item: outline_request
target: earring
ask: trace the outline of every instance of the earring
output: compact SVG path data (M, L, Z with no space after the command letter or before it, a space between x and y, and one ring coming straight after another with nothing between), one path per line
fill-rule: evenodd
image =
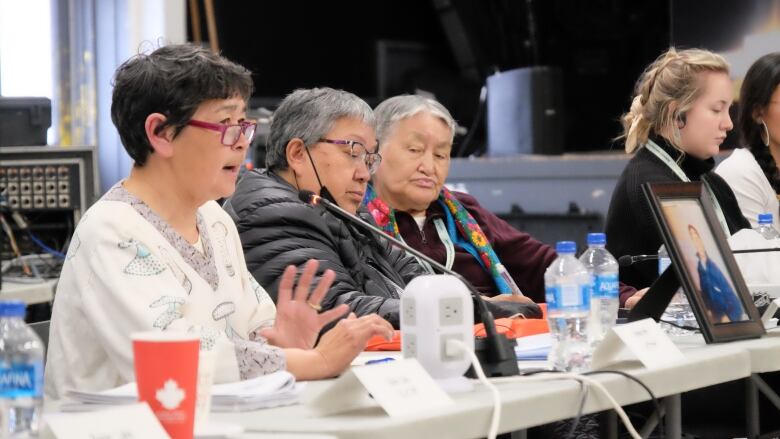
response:
M681 137L680 128L676 126L674 128L673 135L676 145L679 145L681 142Z
M768 128L766 124L763 120L764 119L759 119L763 127L763 136L761 136L761 140L762 140L765 146L769 147L769 133Z

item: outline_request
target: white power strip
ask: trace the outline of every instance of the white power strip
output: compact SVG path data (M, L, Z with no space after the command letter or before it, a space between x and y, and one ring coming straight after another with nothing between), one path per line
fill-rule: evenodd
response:
M431 376L438 381L462 381L469 384L462 376L470 364L470 359L460 351L451 352L445 349L448 341L455 339L474 349L473 326L474 322L472 297L467 287L456 277L448 275L427 275L416 277L407 285L401 298L401 339L403 358L416 358Z

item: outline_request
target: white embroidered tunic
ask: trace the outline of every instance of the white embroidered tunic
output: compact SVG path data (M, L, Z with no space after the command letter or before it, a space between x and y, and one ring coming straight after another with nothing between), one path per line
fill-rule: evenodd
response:
M215 380L221 382L233 381L275 371L286 367L283 351L266 343L263 338L255 335L256 329L273 324L275 305L265 291L247 271L239 236L231 219L215 201L199 207L197 221L202 251L191 245L145 204L124 189L119 182L85 213L74 233L56 292L52 316L49 349L45 374L45 393L48 398L62 398L68 389L99 390L111 388L134 380L131 333L150 330L195 332L201 337L201 349L214 350L216 359Z

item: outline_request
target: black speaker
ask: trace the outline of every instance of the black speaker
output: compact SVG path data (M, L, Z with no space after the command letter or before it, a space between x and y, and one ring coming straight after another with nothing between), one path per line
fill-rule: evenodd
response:
M493 157L523 154L559 154L563 152L564 124L562 85L562 71L557 68L541 66L522 68L497 73L487 78L488 155Z
M46 133L51 124L51 100L44 97L0 97L0 146L39 146L47 144Z

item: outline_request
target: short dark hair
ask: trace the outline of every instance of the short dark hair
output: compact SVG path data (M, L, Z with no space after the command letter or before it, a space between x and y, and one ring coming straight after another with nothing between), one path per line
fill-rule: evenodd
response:
M738 126L742 142L751 151L773 189L780 194L780 172L769 150L764 144L762 137L765 128L755 120L754 114L759 110L766 108L769 104L773 93L780 83L780 52L775 52L763 56L752 64L745 76L740 90L738 116Z
M145 120L151 113L160 113L166 116L166 121L158 128L158 132L170 126L175 127L174 137L180 133L200 105L206 101L216 99L228 99L238 95L247 102L254 88L249 70L203 48L190 44L179 44L161 47L148 54L139 54L126 61L116 70L113 82L111 117L126 150L137 166L143 166L153 150L145 133Z

